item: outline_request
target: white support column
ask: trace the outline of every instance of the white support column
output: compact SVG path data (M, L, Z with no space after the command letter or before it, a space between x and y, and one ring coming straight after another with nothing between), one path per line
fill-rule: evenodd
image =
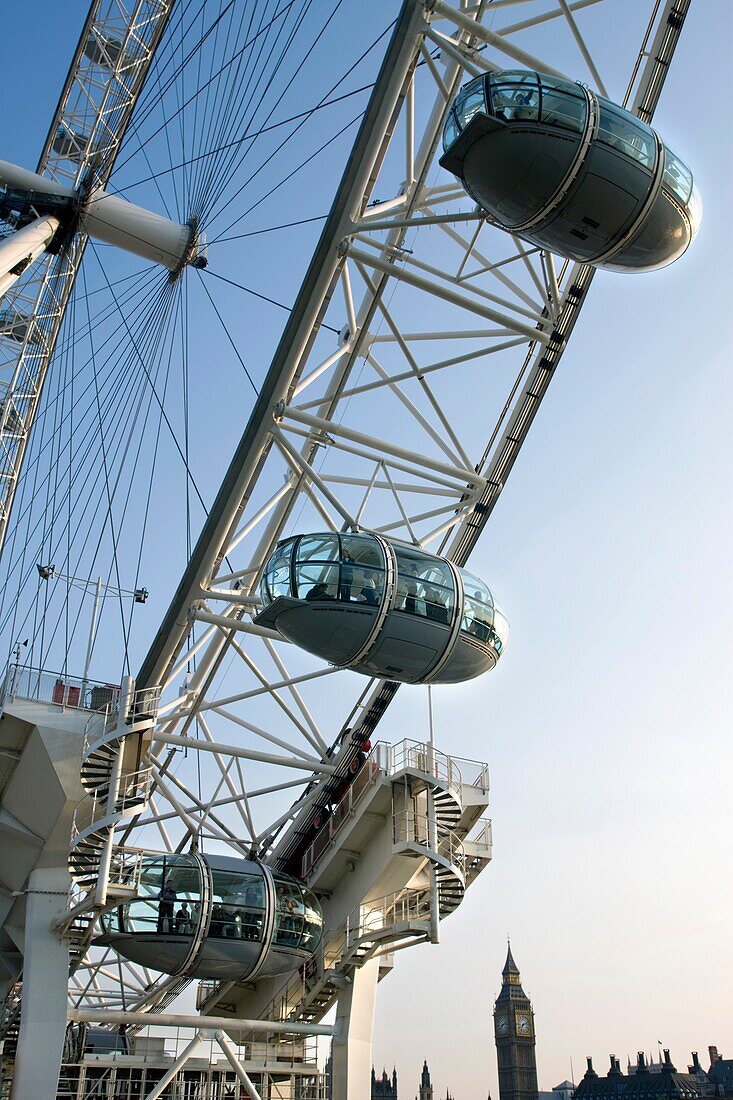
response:
M158 1100L172 1083L188 1061L196 1054L199 1048L211 1033L209 1032L199 1031L185 1048L157 1085L146 1096L146 1100Z
M354 972L352 982L340 993L337 1006L336 1027L332 1049L333 1063L332 1074L333 1100L370 1100L371 1092L372 1043L377 986L379 970L379 960L374 957Z
M251 1100L261 1100L260 1094L247 1074L238 1059L235 1049L228 1039L224 1030L218 1030L215 1035L216 1041L225 1055L238 1079L244 1088Z
M39 1100L56 1096L66 1026L69 955L68 941L62 940L51 931L51 924L65 904L71 880L66 868L52 867L34 870L30 875L27 895L24 946L23 994L18 1045L11 1096L12 1100Z
M0 297L6 293L27 266L41 255L50 243L60 224L56 218L48 216L37 219L0 242Z

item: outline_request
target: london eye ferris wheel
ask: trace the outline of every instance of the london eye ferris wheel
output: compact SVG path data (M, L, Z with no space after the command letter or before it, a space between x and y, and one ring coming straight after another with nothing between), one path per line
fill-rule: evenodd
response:
M152 1024L177 1029L176 1057L151 1069L139 1096L168 1096L208 1043L244 1096L323 1096L313 1038L332 1039L332 1095L357 1100L369 1089L362 1037L371 1038L377 982L393 968L397 950L439 940L440 928L492 857L488 767L435 744L431 693L493 673L510 650L511 601L474 553L569 343L596 271L653 272L692 248L702 213L693 167L653 122L690 0L649 0L619 27L609 0L426 2L365 6L348 1L93 0L37 164L0 161L0 542L2 549L0 624L8 666L3 693L3 810L19 823L8 844L13 894L3 912L4 1064L17 1097L96 1094L85 1056L91 1042L110 1055L109 1080L130 1082L136 1046ZM429 696L389 725L403 684ZM31 1049L41 1021L49 1028L43 1058Z

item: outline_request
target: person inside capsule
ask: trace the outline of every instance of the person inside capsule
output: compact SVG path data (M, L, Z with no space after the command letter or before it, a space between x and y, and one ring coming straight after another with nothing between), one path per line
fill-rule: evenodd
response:
M254 972L265 977L287 973L305 957L309 957L320 942L324 919L315 896L289 875L269 869L254 861L228 857L175 854L145 853L136 884L137 895L102 916L99 943L108 944L125 957L170 974L184 972L197 977L246 977Z
M495 604L487 585L445 559L414 545L372 534L328 532L292 536L278 545L265 565L260 587L262 607L254 622L275 629L289 641L335 664L369 675L377 674L403 682L461 682L494 667L508 636L508 623Z

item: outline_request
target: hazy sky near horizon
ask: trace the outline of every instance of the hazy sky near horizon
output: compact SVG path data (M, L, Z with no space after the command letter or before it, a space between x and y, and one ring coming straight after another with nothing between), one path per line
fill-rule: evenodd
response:
M491 766L495 856L458 911L441 926L442 943L398 954L394 974L379 987L374 1053L376 1068L397 1066L403 1098L415 1094L423 1058L428 1058L438 1097L448 1088L458 1100L498 1097L491 1013L509 936L535 1010L540 1088L582 1073L586 1053L605 1071L608 1057L669 1046L678 1069L711 1042L733 1057L733 959L731 661L733 527L730 503L733 391L730 276L731 218L727 193L733 173L728 107L733 100L728 45L733 21L730 0L694 0L654 124L692 168L705 202L702 229L687 257L666 271L640 276L598 274L569 349L472 564L501 595L513 628L510 647L497 672L482 680L434 693L437 742L449 752L487 760ZM21 160L27 119L50 117L87 5L81 0L28 0L5 62L5 155ZM391 737L425 735L425 690L401 690L385 724ZM398 4L382 0L373 10L377 27ZM597 11L616 4L621 20L633 0L607 0Z

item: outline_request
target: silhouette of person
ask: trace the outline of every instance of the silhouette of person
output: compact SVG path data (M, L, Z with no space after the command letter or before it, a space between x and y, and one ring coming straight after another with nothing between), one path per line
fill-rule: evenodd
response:
M347 549L342 550L339 589L339 600L349 602L351 598L351 590L353 582L354 571L353 566L353 560Z
M174 907L177 900L177 894L173 887L170 879L167 879L159 895L159 905L158 912L157 933L164 933L164 924L167 923L169 933L174 932Z
M185 934L189 932L190 926L191 915L186 901L184 901L181 906L176 915L175 921L176 931L179 934Z

